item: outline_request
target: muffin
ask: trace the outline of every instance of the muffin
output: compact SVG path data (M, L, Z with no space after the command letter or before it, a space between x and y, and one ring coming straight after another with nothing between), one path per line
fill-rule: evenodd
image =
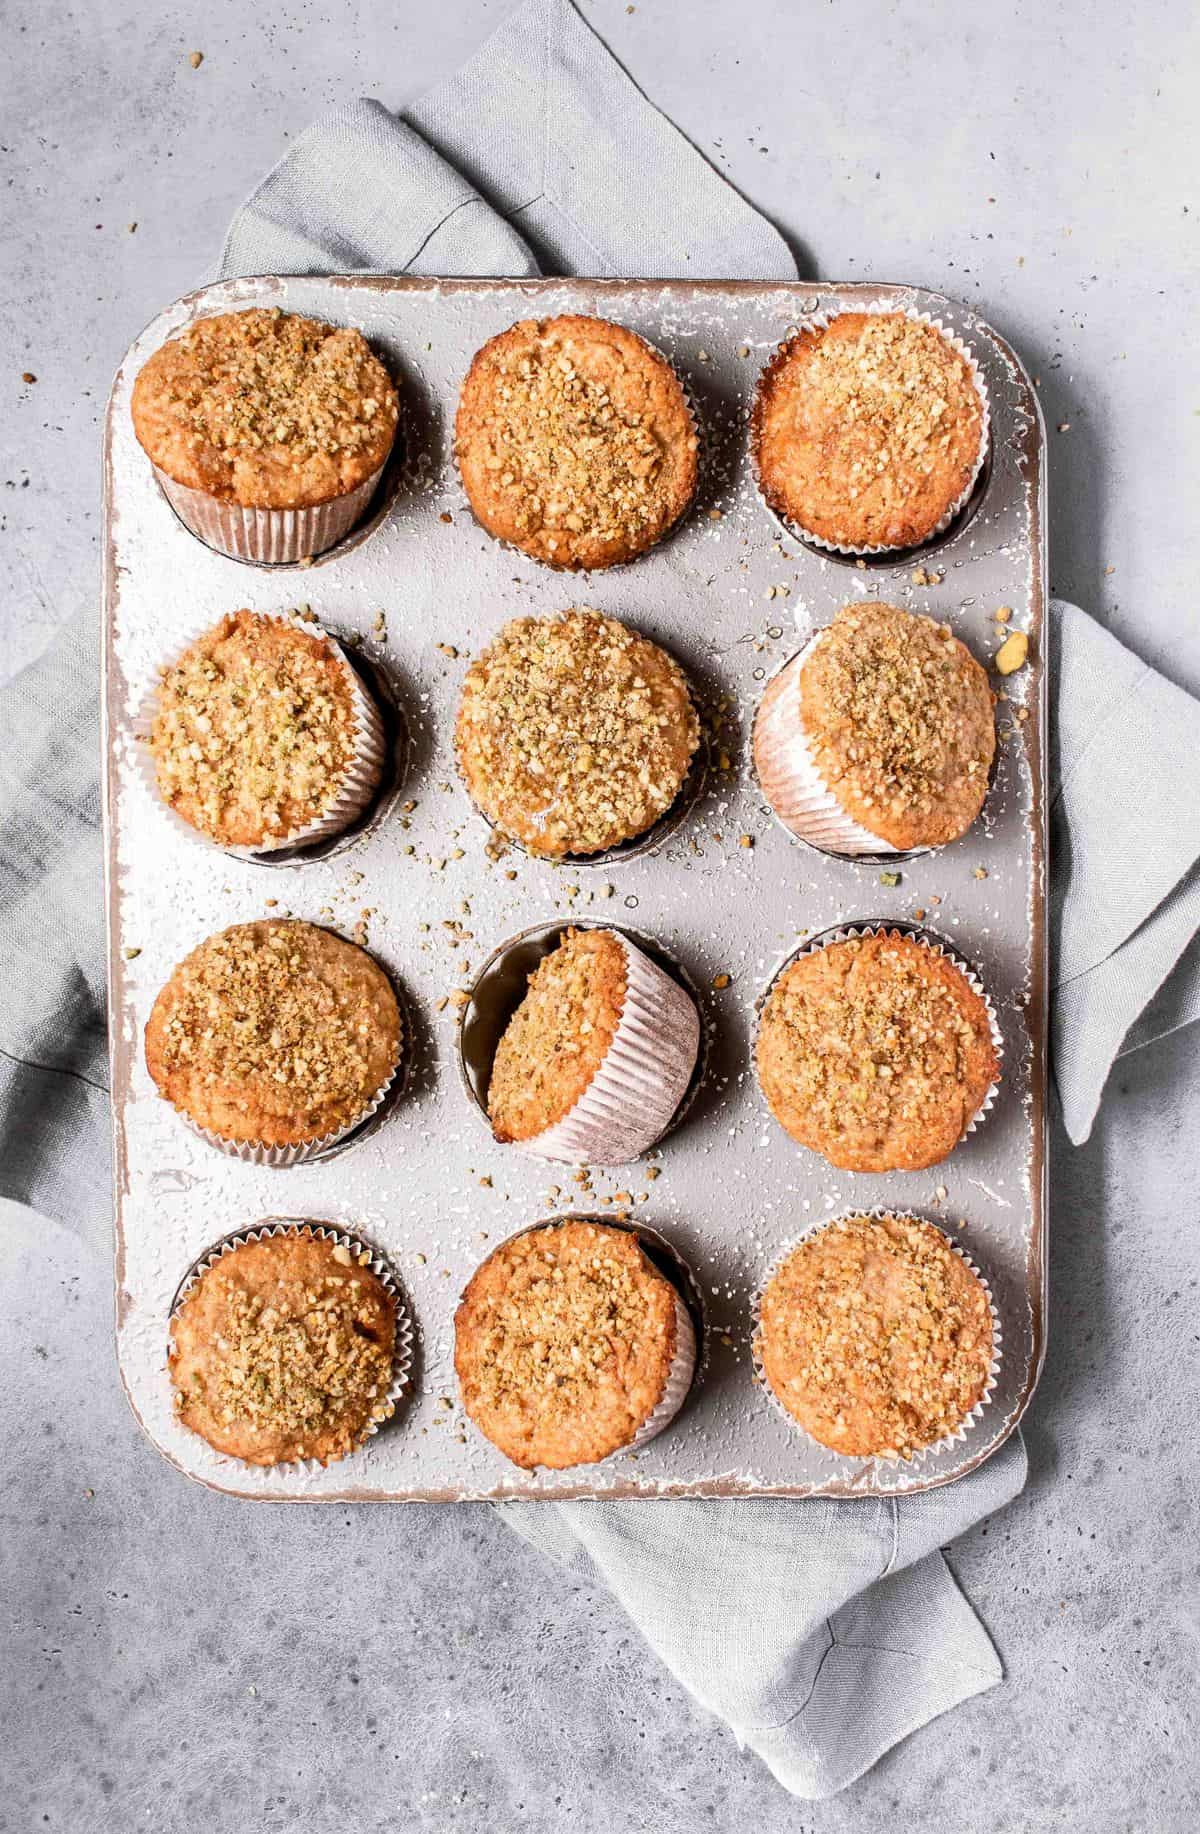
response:
M924 317L884 310L846 311L804 327L777 350L760 378L752 416L751 451L761 490L768 506L801 534L830 547L857 553L920 545L941 531L964 503L987 454L988 406L976 364L961 342Z
M456 417L455 452L474 516L489 533L547 564L574 570L593 570L633 559L656 543L686 510L696 490L698 439L687 399L671 364L634 332L599 318L569 315L543 320L523 320L487 343L474 357L462 388Z
M149 745L157 786L165 802L194 829L227 850L258 852L309 843L343 830L368 806L379 784L386 756L380 716L341 650L319 627L243 609L229 614L186 647L163 672L152 705Z
M489 822L531 854L552 857L601 853L644 833L670 809L684 784L700 739L699 723L685 676L676 662L655 644L619 622L582 607L548 618L521 617L510 621L468 670L457 715L455 741L459 770L470 797Z
M316 554L340 540L363 517L396 437L400 401L390 376L359 331L272 309L255 308L200 319L149 357L136 379L132 396L133 428L171 505L193 533L228 556L262 562L294 562Z
M304 1229L247 1237L210 1260L188 1288L172 1316L169 1369L177 1418L218 1452L263 1467L312 1459L324 1465L345 1457L394 1410L391 1395L397 1348L397 1300L362 1249Z
M689 1315L673 1283L652 1264L633 1231L589 1221L573 1220L530 1229L502 1244L473 1274L455 1315L455 1367L466 1412L483 1435L518 1467L559 1469L598 1462L623 1449L641 1445L664 1428L685 1400L695 1367L695 1338Z
M397 998L385 973L365 951L326 930L304 922L268 920L235 925L207 939L178 965L155 1001L144 1035L147 1067L160 1093L210 1142L256 1163L291 1164L333 1144L374 1112L393 1078L400 1059L402 1028Z
M936 945L893 929L842 937L799 954L775 979L763 1007L756 1043L756 1066L761 1089L774 1117L794 1141L821 1154L836 1169L857 1172L913 1171L937 1164L949 1155L988 1103L999 1077L998 1030L978 983Z
M700 1019L690 995L625 936L609 929L568 930L563 941L538 966L496 1049L487 1090L487 1111L497 1141L516 1144L536 1157L580 1165L626 1163L645 1151L666 1131L685 1096L698 1060Z
M986 1286L940 1230L909 1215L850 1215L816 1230L788 1253L769 1280L760 1303L756 1354L771 1391L784 1409L818 1444L847 1456L904 1459L962 1433L994 1384L998 1332Z
M769 683L754 723L753 753L760 784L775 814L793 834L825 850L849 856L927 849L958 839L973 823L985 799L995 747L994 703L985 671L944 624L885 603L867 600L846 606Z

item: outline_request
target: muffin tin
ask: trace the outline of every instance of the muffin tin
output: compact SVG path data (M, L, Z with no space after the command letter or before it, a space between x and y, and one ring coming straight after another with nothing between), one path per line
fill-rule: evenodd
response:
M112 389L105 446L105 739L118 1351L133 1410L160 1450L187 1475L238 1496L301 1500L776 1494L895 1494L945 1483L981 1462L1007 1438L1030 1400L1045 1350L1044 431L1028 376L1004 340L964 307L910 286L689 282L255 277L205 288L162 313L130 349ZM210 551L175 518L131 432L128 397L141 362L196 315L263 303L359 326L391 363L403 390L403 449L365 523L309 566L249 566ZM749 756L749 725L766 679L850 598L874 594L942 618L986 662L1005 635L991 614L1002 605L1031 640L1029 665L999 684L1000 757L982 820L957 844L913 859L859 862L828 857L788 837L761 800ZM476 349L516 319L570 311L607 315L641 332L670 356L698 404L706 441L698 505L660 546L630 565L574 580L500 546L473 523L449 452L457 388ZM572 1472L519 1471L479 1437L459 1408L453 1370L453 1310L475 1265L518 1228L566 1214L627 1215L682 1257L703 1297L705 1331L694 1390L671 1428L642 1448ZM197 1140L155 1092L141 1057L141 1028L170 969L203 937L234 922L290 913L365 939L403 994L410 1052L404 1089L336 1157L282 1170L241 1164ZM451 727L466 663L511 615L589 604L632 623L681 659L704 704L710 768L696 795L648 846L555 867L498 844L456 780ZM781 538L754 492L745 426L756 377L778 341L812 314L878 300L934 314L972 344L989 385L993 442L985 479L952 529L918 554L861 564ZM1002 1319L1004 1351L994 1396L965 1437L910 1465L823 1456L781 1418L752 1378L753 1298L783 1245L826 1217L884 1204L942 1223L984 1272ZM843 1175L791 1143L766 1111L749 1057L757 1003L785 958L821 931L877 920L925 923L981 974L1005 1036L1004 1081L994 1106L948 1160L927 1173ZM248 1468L219 1456L174 1421L165 1366L168 1312L182 1275L216 1242L282 1213L350 1230L384 1253L404 1287L417 1333L412 1392L393 1420L349 1459L326 1468ZM244 604L264 612L307 605L384 687L397 740L397 776L355 833L316 853L247 861L219 852L168 817L138 766L139 711L156 669L191 631ZM525 931L578 918L649 938L698 992L707 1031L703 1076L651 1158L577 1182L572 1173L495 1144L461 1076L458 990L469 990L495 952Z

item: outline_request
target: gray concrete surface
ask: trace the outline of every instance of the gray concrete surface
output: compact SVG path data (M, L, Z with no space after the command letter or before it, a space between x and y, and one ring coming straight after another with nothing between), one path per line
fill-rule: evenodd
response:
M1096 1834L1184 1834L1200 1817L1196 1475L1199 1027L1120 1064L1092 1142L1079 1152L1054 1138L1051 1352L1028 1432L1034 1476L1023 1498L955 1546L951 1560L1005 1656L1007 1683L914 1736L835 1802L796 1804L669 1680L604 1594L562 1581L482 1509L251 1509L184 1485L140 1439L120 1392L111 1352L108 1246L9 1208L0 1221L5 1486L0 1493L0 1830L272 1834L277 1830L686 1830L754 1825L766 1834L938 1827L960 1834L1088 1828ZM1052 579L1175 679L1200 691L1200 640L1191 554L1199 426L1194 100L1200 29L1187 0L964 7L940 0L793 6L743 0L584 0L584 12L653 97L794 241L809 273L913 279L977 302L1040 374L1051 437ZM0 72L0 608L5 673L37 654L59 621L97 596L99 423L112 370L132 334L165 301L207 276L232 208L293 134L327 103L365 91L397 106L454 69L506 9L501 5L184 4L103 0L59 9L7 0Z

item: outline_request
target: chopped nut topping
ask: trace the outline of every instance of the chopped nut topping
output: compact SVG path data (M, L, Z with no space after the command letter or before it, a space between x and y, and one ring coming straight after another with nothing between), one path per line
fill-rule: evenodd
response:
M682 670L666 652L620 623L584 608L551 619L513 619L467 672L455 728L459 766L470 795L490 820L532 852L550 856L601 851L643 832L670 808L680 789L699 741L699 724Z
M780 1402L818 1442L846 1455L908 1457L956 1431L985 1394L991 1363L994 1332L986 1293L979 1281L937 1228L908 1216L856 1216L831 1224L799 1244L770 1281L762 1302L759 1349L769 1382Z

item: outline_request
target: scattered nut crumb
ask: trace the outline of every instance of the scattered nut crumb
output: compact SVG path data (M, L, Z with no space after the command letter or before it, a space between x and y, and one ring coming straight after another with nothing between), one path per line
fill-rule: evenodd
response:
M204 61L204 52L197 50L192 50L188 56L188 61L192 69L198 69Z
M731 978L729 974L722 972L714 976L711 984L714 989L721 990L728 988L731 983Z
M744 849L751 849L754 845L754 838L750 833L745 833L739 836L738 845Z
M902 876L900 872L896 871L884 871L879 874L879 881L884 887L893 888L897 886L901 883Z
M1023 666L1027 660L1029 639L1026 633L1014 630L1007 638L994 658L994 666L1001 675L1011 674Z
M973 877L977 880L984 880L988 878L988 872L986 868L982 866L976 866L973 870Z

